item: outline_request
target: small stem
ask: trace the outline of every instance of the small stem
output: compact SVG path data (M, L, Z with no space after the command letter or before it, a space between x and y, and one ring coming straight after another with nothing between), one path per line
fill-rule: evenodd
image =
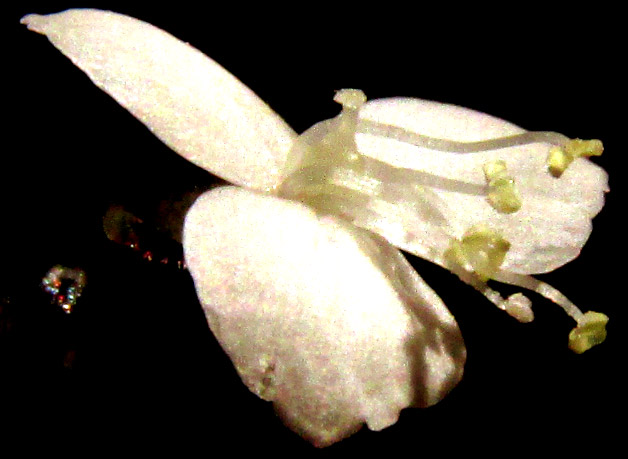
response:
M423 171L414 169L392 166L389 164L371 157L363 156L365 165L372 174L379 180L383 182L390 182L407 183L470 195L483 196L487 196L487 188L485 184L481 185L454 179L450 179Z
M531 276L504 272L500 271L498 275L494 276L496 281L518 286L535 292L548 299L561 307L571 317L579 324L585 316L580 309L558 290L550 285Z
M425 136L400 127L376 122L365 119L361 119L358 126L358 132L389 138L416 146L438 151L460 153L473 153L506 148L535 143L547 143L558 146L562 146L571 139L562 134L548 131L532 131L514 135L481 141L462 142Z

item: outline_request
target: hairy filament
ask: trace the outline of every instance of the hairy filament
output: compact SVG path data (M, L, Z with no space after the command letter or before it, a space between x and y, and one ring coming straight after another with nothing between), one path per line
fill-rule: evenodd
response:
M500 309L506 312L520 322L527 323L534 321L534 315L531 306L531 302L527 297L520 293L516 293L504 299L499 292L489 287L483 278L473 271L469 271L462 266L454 253L450 252L446 258L444 266L459 277L460 280L473 287L492 303Z
M377 122L361 118L358 127L358 132L390 138L398 141L433 150L456 153L473 153L507 148L536 143L546 143L558 146L565 144L571 140L562 134L549 131L531 131L504 137L482 141L462 142L431 137L415 133L400 127Z
M363 156L365 165L372 174L382 181L389 181L401 183L411 183L422 186L470 195L486 196L488 192L486 185L481 185L439 176L428 172L412 169L392 166L389 164L371 157Z
M579 323L583 320L584 315L580 309L563 294L558 290L550 285L531 276L501 271L493 278L500 282L521 287L535 292L563 308L567 314Z

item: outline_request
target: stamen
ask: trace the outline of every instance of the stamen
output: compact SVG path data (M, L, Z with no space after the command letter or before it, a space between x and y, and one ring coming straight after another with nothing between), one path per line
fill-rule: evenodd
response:
M496 281L518 286L535 292L539 294L562 307L569 316L576 320L577 326L569 333L569 348L576 353L582 353L594 346L602 343L607 336L606 325L609 320L607 316L601 313L590 311L582 313L579 308L554 287L530 276L516 274L494 269L489 277L481 271L485 269L482 264L491 258L488 247L492 246L493 237L481 230L476 233L471 233L471 239L453 240L452 245L446 254L447 267L464 282L472 286L499 308L523 323L531 322L534 318L530 300L521 293L516 293L505 299L496 291L490 288L485 282L491 278ZM471 265L472 271L465 269L465 265ZM472 261L473 257L481 261Z
M575 139L567 141L564 145L554 147L550 149L547 160L548 169L553 176L557 178L561 176L570 164L577 158L581 157L600 156L603 151L603 143L599 140L587 140Z
M519 210L521 206L521 200L515 187L515 182L513 178L507 171L507 167L505 161L499 160L486 163L483 168L489 189L487 199L493 208L502 213L513 213Z
M536 143L546 143L558 146L564 145L572 140L562 134L548 131L531 131L499 138L472 142L462 142L425 136L400 127L377 122L361 118L357 132L385 137L431 150L456 153L474 153L507 148Z
M571 139L560 133L548 131L531 131L509 136L482 141L462 142L425 136L400 127L361 118L357 132L385 137L419 147L437 151L456 153L475 153L508 148L537 143L545 143L555 146L549 150L547 161L548 170L553 176L558 178L575 159L580 157L601 156L603 149L602 141L596 140Z
M528 323L534 320L534 316L531 306L531 302L527 297L520 293L516 293L505 299L497 291L490 288L486 283L488 279L480 275L476 272L465 268L468 263L465 256L461 241L453 240L450 248L445 254L445 263L447 268L464 282L473 287L487 298L491 302L500 309L504 311L522 323Z
M583 319L584 315L579 308L558 290L550 285L531 276L500 271L494 279L500 282L518 286L535 292L558 305L571 317L578 323Z
M556 132L530 132L478 142L459 142L428 137L394 126L358 119L359 109L367 99L360 90L340 90L333 99L344 106L339 116L317 124L302 134L295 143L291 152L289 174L278 190L279 196L304 202L323 214L334 215L383 237L395 246L445 266L462 280L479 291L496 306L522 322L531 322L534 317L530 300L519 292L505 299L486 284L490 280L514 285L536 292L562 307L579 324L570 334L569 347L576 352L582 352L603 341L606 335L605 326L608 319L604 314L589 312L584 314L560 292L551 286L532 277L503 271L501 267L511 244L496 231L484 226L472 227L460 240L451 235L457 233L442 210L446 208L433 188L486 197L496 210L503 213L516 212L522 206L513 177L508 173L506 163L500 160L487 162L483 168L487 184L481 185L448 179L422 171L397 167L361 154L358 150L355 139L356 132L381 136L433 150L462 153L478 152L519 146L534 143L548 143L561 147L552 149L547 160L552 175L559 176L575 158L600 154L602 150L601 142L572 140ZM430 243L424 243L422 231L431 238ZM443 253L435 249L448 244L449 248Z
M559 291L550 285L530 276L522 275L511 273L500 272L495 279L501 282L519 286L536 292L546 298L562 307L568 315L577 322L577 326L570 332L569 339L569 348L576 353L582 353L594 346L600 344L605 340L607 333L605 328L609 318L604 314L592 311L582 313L580 309Z

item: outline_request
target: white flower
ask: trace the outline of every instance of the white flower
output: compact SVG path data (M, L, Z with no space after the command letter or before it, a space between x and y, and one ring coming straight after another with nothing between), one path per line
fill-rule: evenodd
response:
M187 214L184 232L185 256L210 327L231 359L245 384L260 397L272 401L287 425L318 446L326 446L353 433L365 423L375 431L394 424L405 406L430 406L446 395L462 376L466 353L457 324L438 296L421 279L394 245L449 269L519 321L533 320L529 300L519 292L506 299L486 284L489 280L513 284L540 293L564 308L578 322L570 337L570 347L579 353L604 340L606 315L582 312L554 288L529 276L553 270L576 257L591 232L591 219L602 209L607 174L584 157L602 153L598 141L572 141L557 133L528 132L494 117L457 107L414 99L384 99L367 102L359 90L342 90L335 98L344 108L338 117L318 124L299 136L251 91L201 52L150 25L115 13L92 10L71 10L50 16L27 15L22 21L31 29L44 34L70 59L176 152L201 167L237 185L215 189L201 196Z

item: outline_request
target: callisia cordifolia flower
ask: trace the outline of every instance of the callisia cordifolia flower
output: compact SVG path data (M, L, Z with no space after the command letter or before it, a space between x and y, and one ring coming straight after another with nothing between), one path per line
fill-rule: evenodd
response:
M579 354L605 339L605 314L581 311L558 290L530 275L552 271L578 256L591 231L591 219L600 211L607 188L607 174L586 158L603 152L600 141L572 140L554 132L528 132L505 121L464 108L411 98L367 100L361 90L338 90L335 100L343 106L339 115L314 126L299 136L246 86L205 55L154 26L119 14L94 10L72 10L48 16L28 15L21 21L41 33L166 144L193 163L237 185L214 189L200 196L187 215L184 230L185 256L209 324L245 384L257 395L272 402L288 426L318 446L327 446L353 433L365 423L376 431L395 423L401 409L411 406L429 406L439 401L461 379L466 353L457 324L438 296L426 285L401 254L399 248L445 267L484 294L494 304L522 322L534 320L530 300L521 292L504 299L491 283L506 283L539 293L562 307L578 323L569 336L569 347Z

